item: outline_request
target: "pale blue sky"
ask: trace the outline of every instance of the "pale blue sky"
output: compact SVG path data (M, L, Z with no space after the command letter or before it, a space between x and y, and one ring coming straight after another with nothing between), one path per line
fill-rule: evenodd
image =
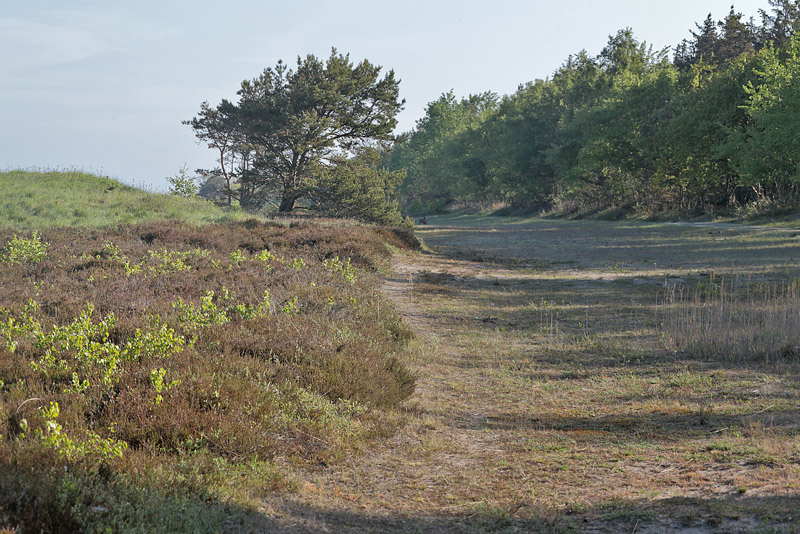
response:
M191 169L214 166L214 154L195 143L191 130L180 121L193 117L205 99L215 105L221 98L235 99L240 81L254 77L281 58L293 62L298 55L328 56L333 45L356 61L366 58L395 72L401 80L401 96L407 100L398 131L411 130L427 104L452 88L458 96L490 90L502 94L512 93L520 83L549 76L570 54L585 49L594 56L616 30L630 26L639 40L645 40L657 49L679 43L710 11L716 20L726 16L732 0L673 0L669 2L645 0L481 1L412 1L387 3L371 1L310 1L282 2L243 0L234 3L203 1L0 0L0 168L78 167L163 190L166 176L174 175L184 163ZM768 7L767 0L736 1L736 10L749 17Z

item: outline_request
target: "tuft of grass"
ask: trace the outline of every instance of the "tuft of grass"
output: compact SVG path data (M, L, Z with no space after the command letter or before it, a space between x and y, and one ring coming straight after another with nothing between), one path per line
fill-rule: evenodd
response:
M667 288L661 311L663 315L662 328L664 341L670 349L703 358L736 361L758 360L764 362L800 358L800 281L796 280L778 285L766 283L752 283L738 278L716 279L712 275L706 283L698 283L693 290L677 285Z

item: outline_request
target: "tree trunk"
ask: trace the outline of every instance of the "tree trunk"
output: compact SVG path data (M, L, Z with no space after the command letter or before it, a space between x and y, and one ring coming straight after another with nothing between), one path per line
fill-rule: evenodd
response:
M284 193L279 208L279 213L286 213L290 212L294 209L297 198L293 195Z

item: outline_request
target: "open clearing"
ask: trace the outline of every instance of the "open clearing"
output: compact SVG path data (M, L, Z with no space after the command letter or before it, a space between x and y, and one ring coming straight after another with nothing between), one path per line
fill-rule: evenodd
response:
M723 276L752 284L795 280L800 262L800 237L795 231L758 228L561 221L514 222L488 218L434 217L419 233L435 253L395 255L395 274L384 286L419 335L418 386L404 413L406 423L388 443L306 472L298 493L264 502L266 524L242 526L286 531L521 532L797 532L800 528L800 401L800 366L795 352L774 362L755 357L747 359L701 359L670 349L660 337L665 287L692 287Z

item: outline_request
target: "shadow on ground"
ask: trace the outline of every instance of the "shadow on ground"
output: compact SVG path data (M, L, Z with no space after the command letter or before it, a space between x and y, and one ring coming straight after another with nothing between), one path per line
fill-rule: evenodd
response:
M691 533L696 534L762 532L766 533L797 532L800 527L797 513L800 508L800 495L762 497L733 494L710 499L690 498L671 498L658 501L644 500L609 503L595 508L583 509L575 503L560 510L546 511L531 510L524 502L507 508L476 505L468 514L447 516L411 516L322 509L287 500L283 502L278 517L272 518L262 515L241 515L241 521L226 525L226 532L239 534L261 532L294 534L323 532L336 533L462 533L467 534L490 533L610 533L625 532L650 533Z

